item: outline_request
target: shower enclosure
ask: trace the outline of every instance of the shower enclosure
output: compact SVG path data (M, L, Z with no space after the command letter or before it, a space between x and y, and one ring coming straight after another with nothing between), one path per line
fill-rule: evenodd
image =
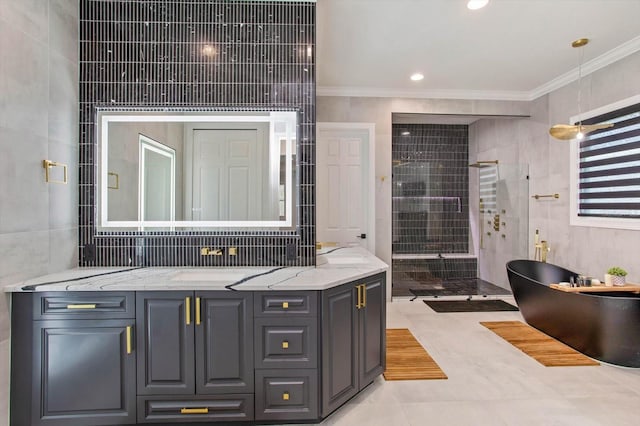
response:
M503 164L493 161L468 167L468 125L412 124L394 124L392 138L392 296L459 296L508 294L508 284L496 272L504 273L504 263L521 254L526 257L528 197L526 166ZM482 174L482 187L478 192L480 174ZM499 268L495 266L506 259Z
M392 296L413 296L416 290L438 291L443 284L477 276L477 259L470 249L468 142L468 125L419 124L394 124L392 138L393 175L392 180Z
M528 230L529 226L528 213L529 200L528 175L528 164L504 163L496 161L479 161L470 165L470 170L477 169L477 173L470 172L470 185L474 188L477 181L478 195L471 194L470 214L472 226L473 250L478 256L478 277L486 281L508 288L505 266L508 261L528 257Z

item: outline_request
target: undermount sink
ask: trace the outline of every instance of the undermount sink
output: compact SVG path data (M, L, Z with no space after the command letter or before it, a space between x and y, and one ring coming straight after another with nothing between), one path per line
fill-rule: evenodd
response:
M173 281L185 281L218 282L236 282L246 277L248 273L237 271L212 271L209 270L205 271L185 271L176 273L171 279Z

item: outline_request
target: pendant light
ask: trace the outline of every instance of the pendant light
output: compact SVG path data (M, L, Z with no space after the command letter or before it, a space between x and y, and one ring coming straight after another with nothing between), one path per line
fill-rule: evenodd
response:
M582 139L587 133L597 130L613 127L613 123L606 123L590 125L583 125L581 115L581 71L583 55L581 51L579 58L579 65L578 70L579 74L578 81L578 115L579 119L578 123L574 125L562 124L557 124L551 127L548 134L557 139L562 140ZM571 45L574 48L580 48L588 44L589 40L590 39L584 38L573 41Z

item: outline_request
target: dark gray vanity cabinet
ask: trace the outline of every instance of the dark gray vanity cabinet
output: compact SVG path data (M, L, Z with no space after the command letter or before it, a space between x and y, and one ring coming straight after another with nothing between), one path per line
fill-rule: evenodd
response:
M136 307L137 329L137 371L138 395L168 395L195 394L195 367L194 344L195 340L190 310L193 292L172 292L141 292L137 294Z
M318 386L318 291L284 291L255 292L254 326L255 340L255 377L256 389L255 394L256 420L274 421L295 420L309 420L318 418L319 397Z
M97 293L89 292L63 293L14 294L12 301L12 376L11 425L35 425L68 426L134 424L135 420L135 346L133 341L134 319L134 293Z
M372 277L346 284L323 292L322 301L322 417L326 416L343 404L371 382L384 371L385 364L386 324L386 307L385 274L379 274Z
M254 383L253 370L253 296L251 292L208 291L198 292L138 292L136 303L139 351L137 360L138 382L138 422L172 422L252 420Z
M324 290L284 291L180 291L18 292L12 294L11 353L11 426L82 426L144 424L228 423L233 421L279 423L319 421L341 406L383 372L385 360L385 273Z

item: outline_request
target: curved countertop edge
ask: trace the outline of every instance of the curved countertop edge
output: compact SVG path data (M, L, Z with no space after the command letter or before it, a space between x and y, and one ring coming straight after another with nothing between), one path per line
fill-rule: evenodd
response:
M363 248L358 247L336 247L318 252L316 266L302 267L280 267L276 266L244 267L156 267L122 268L112 267L76 268L28 280L4 287L4 292L85 291L138 291L223 290L227 291L324 290L356 280L387 271L388 265Z

